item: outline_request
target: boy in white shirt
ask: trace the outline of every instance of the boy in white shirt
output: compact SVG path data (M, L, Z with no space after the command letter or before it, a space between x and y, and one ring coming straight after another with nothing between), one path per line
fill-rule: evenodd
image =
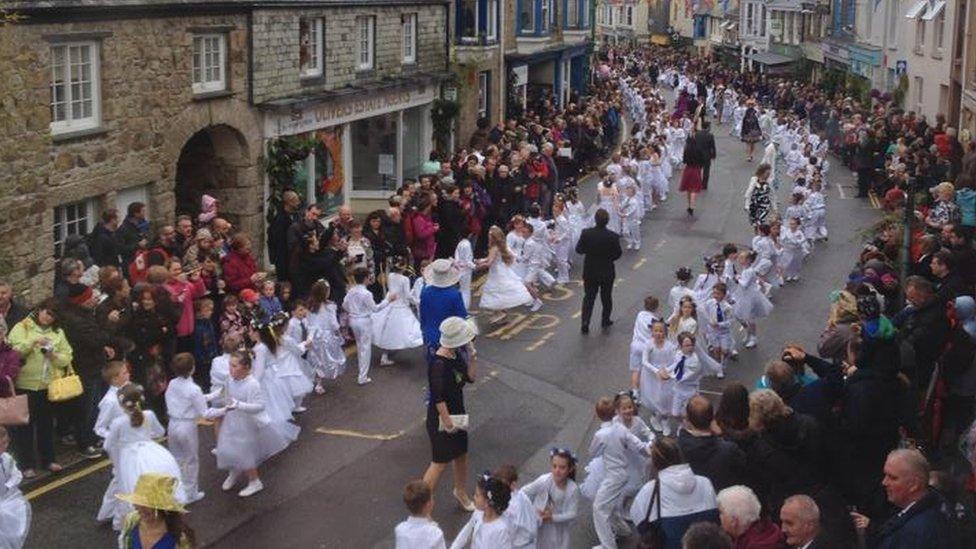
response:
M371 362L372 334L372 322L371 317L373 313L383 309L397 299L397 295L391 291L383 301L378 304L374 301L372 293L366 288L365 283L370 274L368 270L360 268L353 272L354 285L348 291L342 304L343 308L349 315L349 325L353 332L357 347L358 367L359 371L357 383L362 386L373 382L368 376Z
M405 486L403 499L410 513L409 517L395 527L395 549L446 549L446 544L443 533L437 523L431 519L433 504L432 492L428 484L421 479L411 481Z
M103 379L110 385L105 395L98 404L99 410L94 429L95 434L103 439L108 436L109 429L113 420L125 414L118 400L118 389L130 382L130 374L124 362L120 361L110 361L102 370ZM118 486L114 468L115 460L114 456L109 456L113 463L113 476L104 494L102 503L96 517L99 522L107 521L113 519L115 507L119 501L116 497Z
M203 394L202 389L191 379L195 369L195 361L192 353L179 353L174 356L171 368L175 376L169 383L165 394L169 423L167 429L168 447L179 465L187 503L191 503L201 500L204 496L204 492L198 490L199 464L199 438L197 420L203 418L212 418L224 414L224 408L208 409L206 400L219 394L219 389L207 395Z

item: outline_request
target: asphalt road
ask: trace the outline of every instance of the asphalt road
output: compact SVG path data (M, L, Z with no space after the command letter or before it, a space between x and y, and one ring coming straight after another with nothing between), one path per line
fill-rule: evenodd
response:
M742 145L721 126L715 128L719 157L713 165L710 189L700 197L694 220L686 217L684 197L676 192L642 224L643 246L639 252L627 252L617 265L618 279L614 294L614 327L604 332L594 325L588 337L579 333L580 284L574 281L544 298L545 306L535 314L524 309L515 322L491 331L486 325L479 340L479 382L466 390L466 402L471 416L469 477L503 463L515 464L526 481L547 470L547 449L554 445L573 447L586 463L586 448L595 425L591 402L628 386L627 358L634 318L647 293L666 298L676 266L685 265L700 273L703 253L716 253L726 241L746 246L752 237L742 205L742 194L756 163L746 163ZM374 369L372 385L356 387L354 367L323 396L308 398L309 411L301 416L302 436L292 447L260 468L266 490L248 500L220 492L222 479L206 449L201 457L201 486L207 498L192 506L188 519L205 547L342 548L392 547L392 529L406 514L399 495L406 480L421 476L429 461L429 444L423 427L425 366L420 352L402 352L393 367ZM834 160L827 195L830 242L817 247L804 268L802 281L776 292L774 313L759 325L759 347L742 351L740 361L728 368L726 380L704 380L702 390L713 395L731 380L753 385L765 361L778 355L781 343L792 340L813 346L826 318L829 292L842 284L860 246L859 232L878 216L867 202L852 199L854 179ZM28 547L108 547L115 544L112 531L93 520L111 469L94 464L31 495L34 517ZM434 515L450 541L469 516L457 508L449 494L451 480L449 471L438 486ZM591 547L596 541L587 503L577 522L574 546ZM201 429L202 449L214 446L209 429ZM586 182L590 202L594 193L592 179ZM788 190L781 189L781 205Z

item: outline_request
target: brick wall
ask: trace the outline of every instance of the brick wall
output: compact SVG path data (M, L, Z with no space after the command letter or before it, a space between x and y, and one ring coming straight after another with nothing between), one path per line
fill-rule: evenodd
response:
M360 86L373 84L387 78L397 78L416 72L437 72L446 70L447 8L442 2L407 6L344 7L295 10L277 9L255 10L253 17L254 46L255 50L253 75L254 102L258 104L274 99L338 89L351 85ZM303 18L323 17L324 41L324 78L303 81L299 72L299 22ZM372 15L376 17L374 70L357 75L356 64L356 41L358 37L357 16ZM402 59L401 15L417 13L416 64L403 66Z

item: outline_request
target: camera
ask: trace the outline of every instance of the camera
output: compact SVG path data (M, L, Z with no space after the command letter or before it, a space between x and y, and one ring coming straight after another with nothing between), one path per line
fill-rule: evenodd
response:
M41 346L40 350L43 354L47 354L53 352L54 348L52 344L48 344Z

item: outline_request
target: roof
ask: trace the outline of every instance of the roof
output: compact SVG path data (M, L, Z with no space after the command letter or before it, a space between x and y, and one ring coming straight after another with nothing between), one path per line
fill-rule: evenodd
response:
M3 2L3 6L11 11L19 11L23 12L62 9L82 10L104 8L129 8L133 9L144 8L180 7L204 7L212 9L251 7L284 7L309 6L339 6L390 5L445 4L450 0L8 0Z
M749 58L761 64L772 66L790 63L797 60L799 57L793 57L772 52L759 52L749 56Z

